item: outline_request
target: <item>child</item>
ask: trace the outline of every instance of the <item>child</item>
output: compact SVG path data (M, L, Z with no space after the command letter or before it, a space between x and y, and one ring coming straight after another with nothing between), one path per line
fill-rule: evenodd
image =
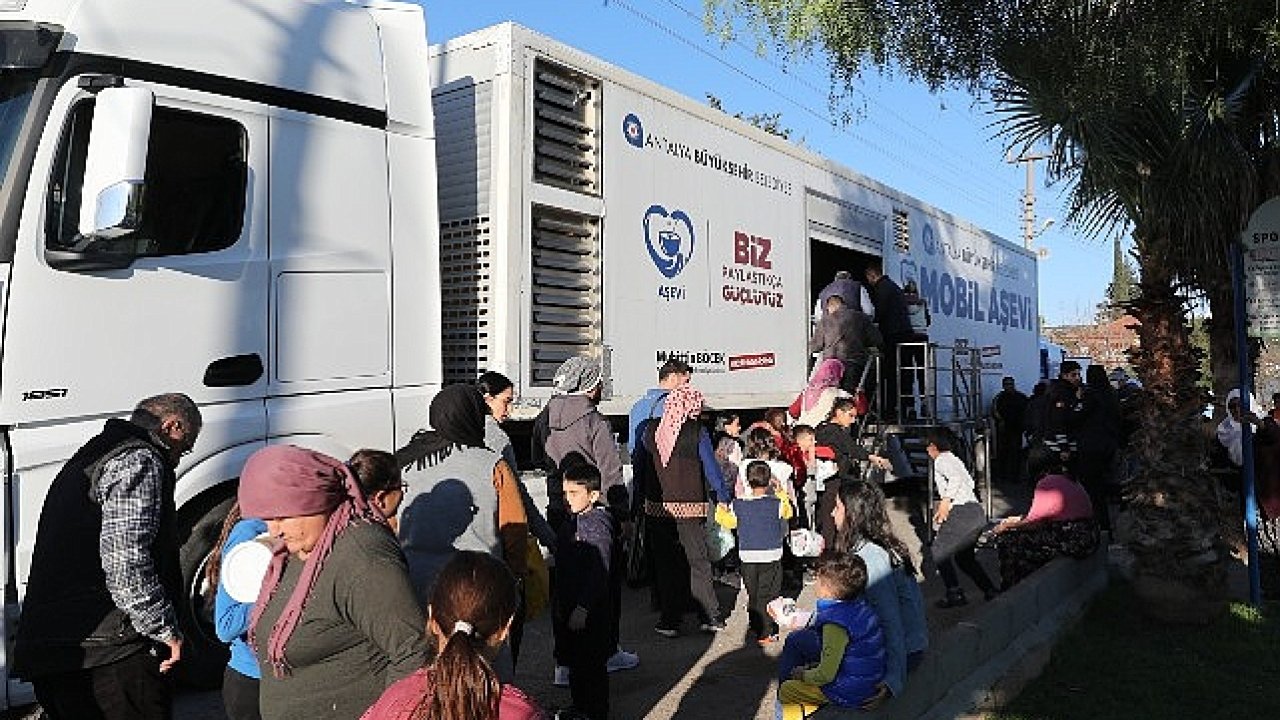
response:
M406 485L403 481L400 467L391 453L378 450L362 449L355 452L347 463L369 503L377 507L394 533L398 528L398 511L403 500Z
M438 574L429 598L427 627L437 650L433 663L394 683L362 716L360 720L412 720L416 718L448 718L460 720L542 720L545 716L533 701L515 686L501 682L493 664L499 649L506 638L518 605L516 580L503 562L484 552L458 551Z
M744 458L740 464L734 490L734 497L744 497L751 494L746 482L745 468L752 461L764 461L771 470L775 489L788 498L791 494L788 488L792 481L793 469L790 464L782 460L776 437L769 429L756 425L748 432L744 452Z
M570 669L569 682L573 706L558 717L603 720L608 717L609 701L607 662L616 649L611 630L615 585L620 578L615 553L616 526L609 511L600 504L601 474L594 465L583 462L566 464L563 470L563 490L570 517L559 529L555 554L557 566L554 581L554 628L561 659Z
M956 573L956 565L969 576L989 600L997 594L997 589L975 557L975 545L987 522L986 512L976 496L974 480L962 461L951 452L951 440L949 432L937 431L927 435L926 451L933 462L935 483L940 499L932 519L935 533L931 548L935 563L946 587L946 596L936 604L941 608L951 608L965 605L967 600Z
M797 424L791 429L795 444L799 447L805 460L806 473L802 483L797 483L799 487L798 510L802 510L802 525L808 529L817 530L816 517L816 509L820 485L818 477L819 469L814 428L805 424Z
M867 572L863 560L855 554L825 552L818 568L816 584L817 608L811 625L821 636L817 654L804 658L817 664L793 667L779 687L777 718L783 720L802 719L822 705L830 703L845 708L858 708L875 699L885 672L885 648L881 629L875 612L862 596L866 588Z
M731 529L737 528L740 571L748 596L748 612L750 629L756 633L758 643L763 647L778 640L778 627L765 608L780 593L782 582L783 539L787 530L787 522L792 514L790 504L784 496L769 491L774 482L772 472L767 462L755 460L747 463L744 472L751 494L733 500L730 515L722 518L722 525Z
M223 680L222 695L226 714L229 720L261 720L259 709L259 689L260 673L257 658L247 638L254 602L233 599L228 591L221 575L223 557L241 543L250 542L267 532L266 523L258 518L242 518L238 502L232 507L224 523L219 541L208 561L206 577L211 587L216 587L215 606L215 631L221 641L230 645L230 656Z

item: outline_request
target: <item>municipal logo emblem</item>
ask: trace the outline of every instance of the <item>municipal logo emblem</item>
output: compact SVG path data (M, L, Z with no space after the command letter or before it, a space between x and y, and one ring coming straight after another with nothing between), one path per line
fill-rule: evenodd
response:
M642 124L637 115L631 113L626 116L623 121L622 128L624 136L627 142L635 147L639 148L643 147L644 141L644 136Z
M692 220L683 210L668 212L663 206L654 204L646 212L643 219L644 236L649 255L660 273L668 279L673 279L685 269L693 255L695 244L695 235Z

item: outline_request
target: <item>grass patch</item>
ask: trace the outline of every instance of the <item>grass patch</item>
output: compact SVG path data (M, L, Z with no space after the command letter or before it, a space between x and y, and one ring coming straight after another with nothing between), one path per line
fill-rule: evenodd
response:
M1280 717L1280 606L1271 603L1261 613L1246 604L1233 603L1226 615L1208 627L1172 627L1143 616L1127 584L1113 585L1092 604L1082 621L1059 641L1043 674L1026 688L1005 710L988 716L989 720L1090 720L1157 718L1163 720Z

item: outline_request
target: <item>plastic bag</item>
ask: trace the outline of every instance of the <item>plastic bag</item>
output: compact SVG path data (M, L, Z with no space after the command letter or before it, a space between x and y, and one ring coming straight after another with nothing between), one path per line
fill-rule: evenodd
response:
M734 547L736 542L732 531L722 525L719 519L725 511L717 504L711 504L707 524L707 546L709 558L712 562L717 562L724 558Z

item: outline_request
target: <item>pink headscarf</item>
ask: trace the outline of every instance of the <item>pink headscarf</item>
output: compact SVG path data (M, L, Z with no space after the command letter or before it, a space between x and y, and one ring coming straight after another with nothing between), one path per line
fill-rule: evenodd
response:
M665 398L663 413L655 433L655 439L661 464L664 468L668 465L680 431L686 421L699 415L703 407L704 395L690 384L684 384L670 391Z
M807 386L803 392L802 409L812 408L819 400L824 390L839 386L845 369L843 362L837 359L827 359L819 362L815 367Z
M273 519L330 513L323 534L309 554L298 582L269 637L266 655L276 677L286 677L290 669L284 651L290 637L299 622L313 586L338 536L355 521L361 519L382 523L386 522L376 507L367 503L352 473L344 463L327 455L290 445L274 445L257 451L248 460L241 474L238 497L243 517ZM262 614L278 586L289 551L283 542L275 542L274 555L251 616L250 641L257 647L256 629Z

